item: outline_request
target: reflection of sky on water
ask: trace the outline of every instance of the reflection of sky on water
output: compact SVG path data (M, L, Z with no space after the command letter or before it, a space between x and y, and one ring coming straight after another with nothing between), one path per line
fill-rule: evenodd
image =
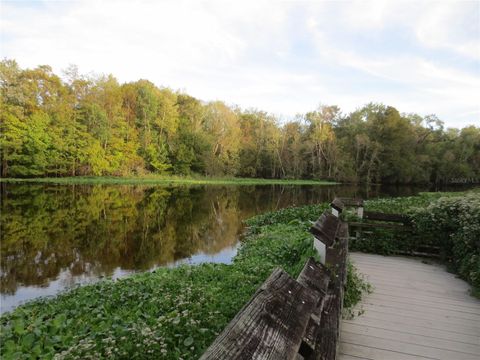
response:
M84 274L77 276L72 276L70 270L64 270L59 275L57 279L49 282L47 286L19 286L14 295L2 294L0 300L0 314L13 309L13 308L35 298L53 296L62 291L74 288L74 287L94 282L102 279L102 277L89 274ZM207 262L214 263L221 263L230 264L238 249L239 243L224 249L215 254L200 253L192 256L190 258L178 260L166 265L168 267L174 267L179 265L188 264L193 265ZM116 268L113 273L109 278L113 280L139 272L135 270L124 270L120 268ZM157 266L149 271L156 270Z
M10 310L23 303L36 298L53 296L62 291L74 288L74 287L87 284L102 279L101 277L85 274L74 276L72 276L70 270L64 270L59 274L58 278L50 282L45 286L19 286L14 295L2 294L0 299L0 314ZM134 273L135 271L124 270L116 268L111 278L116 279Z
M175 265L186 264L190 264L194 265L208 262L211 263L220 263L229 264L232 262L232 258L236 255L239 246L238 242L236 245L226 248L215 254L211 254L199 253L194 255L187 259L183 259L176 262Z

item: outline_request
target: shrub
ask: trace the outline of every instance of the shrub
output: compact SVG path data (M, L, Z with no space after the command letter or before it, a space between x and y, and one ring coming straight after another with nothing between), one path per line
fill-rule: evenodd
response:
M415 235L420 238L424 238L431 243L435 243L439 245L442 251L442 256L448 263L453 271L460 275L465 280L472 284L474 288L480 289L480 193L471 193L463 196L449 197L443 197L431 203L426 208L420 208L412 209L409 213L413 220L415 225Z

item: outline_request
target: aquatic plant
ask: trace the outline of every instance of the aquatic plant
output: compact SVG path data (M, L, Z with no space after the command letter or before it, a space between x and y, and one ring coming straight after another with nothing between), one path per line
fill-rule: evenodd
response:
M7 359L28 359L32 358L79 359L119 358L138 359L191 359L199 356L253 294L275 267L281 267L295 278L308 258L315 255L307 224L300 226L298 222L291 223L292 217L301 214L299 220L318 216L318 207L297 210L289 209L280 214L270 213L270 220L265 217L250 222L256 223L255 232L246 237L232 265L216 264L204 264L196 266L181 266L173 269L161 268L149 273L143 273L114 281L108 280L77 288L50 299L40 299L22 306L0 318L0 334L2 358ZM359 285L358 281L349 281L349 290L357 295L347 296L349 306L358 300L358 290L351 287Z

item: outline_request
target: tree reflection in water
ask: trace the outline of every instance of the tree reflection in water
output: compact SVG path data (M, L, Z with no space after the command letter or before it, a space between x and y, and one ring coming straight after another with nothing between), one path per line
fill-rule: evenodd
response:
M334 186L192 186L170 187L79 185L60 186L46 185L0 184L1 188L1 268L2 311L14 307L21 301L54 293L78 283L88 282L103 277L117 277L137 271L144 271L160 266L172 266L179 262L202 260L228 262L235 253L235 248L242 230L242 220L259 213L284 207L329 201L337 194L344 196L366 195L354 187ZM380 191L373 189L374 196Z

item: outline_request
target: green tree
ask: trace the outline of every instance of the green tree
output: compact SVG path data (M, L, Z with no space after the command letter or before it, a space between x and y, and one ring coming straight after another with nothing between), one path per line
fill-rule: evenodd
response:
M238 172L239 158L240 136L240 131L237 114L223 103L218 101L207 104L205 111L205 118L203 126L204 130L207 135L207 139L210 149L205 155L206 174L210 175L234 175Z

